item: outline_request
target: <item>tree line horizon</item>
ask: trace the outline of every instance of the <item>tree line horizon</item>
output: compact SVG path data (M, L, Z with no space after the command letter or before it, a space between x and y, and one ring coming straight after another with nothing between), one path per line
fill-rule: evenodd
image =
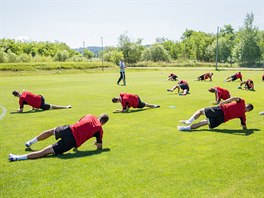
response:
M264 31L254 26L254 13L247 13L242 27L236 32L231 25L224 25L217 34L191 30L187 29L182 35L180 41L174 41L163 37L157 38L155 43L148 45L142 45L143 39L139 38L135 40L131 39L127 34L121 34L118 39L118 43L117 47L111 46L107 46L93 52L86 48L72 49L65 43L56 41L56 42L17 41L12 39L0 39L0 63L33 62L50 62L54 61L65 62L74 62L97 61L99 60L111 62L117 64L121 58L124 58L127 64L134 64L140 62L174 62L180 60L192 60L200 62L209 63L216 62L233 64L235 63L241 66L254 67L264 64Z

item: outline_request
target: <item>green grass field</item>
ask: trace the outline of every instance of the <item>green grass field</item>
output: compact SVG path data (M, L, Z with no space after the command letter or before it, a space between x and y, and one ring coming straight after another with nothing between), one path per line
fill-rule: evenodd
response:
M264 110L264 85L261 79L262 71L242 71L244 79L251 78L255 84L255 92L246 91L237 89L239 82L224 83L224 79L237 71L214 71L213 82L200 82L193 80L205 71L191 69L185 70L168 69L141 71L127 71L127 86L117 86L116 81L119 76L118 71L87 73L40 75L1 75L1 93L0 104L7 109L7 113L0 122L1 135L0 140L1 149L0 156L0 197L222 197L264 197L264 116L260 116L259 112ZM8 162L8 153L21 154L26 153L24 143L45 130L61 125L74 123L87 113L98 115L104 112L110 115L110 121L104 126L104 150L96 153L92 138L81 146L78 153L71 151L57 157L51 156L36 160L28 160L16 162ZM247 135L241 129L239 119L232 120L213 130L204 127L192 132L178 132L177 127L179 120L189 118L196 110L210 105L209 102L214 100L214 95L206 90L213 86L221 86L230 90L232 96L238 96L253 104L255 108L252 112L247 113L247 126L253 134ZM73 109L32 112L20 114L14 113L18 107L18 100L10 94L14 89L19 90L25 89L44 96L47 103L62 105L72 105ZM129 113L112 113L114 109L121 108L120 104L115 104L111 102L112 97L118 96L120 92L125 92L138 94L144 102L160 104L162 108L156 109L146 109L142 111L133 111ZM190 94L184 97L173 93L168 93L166 89L171 88L176 82L167 81L167 75L172 72L176 73L179 77L188 81L190 86ZM53 137L33 145L32 150L38 150L56 141ZM25 111L31 110L26 106Z

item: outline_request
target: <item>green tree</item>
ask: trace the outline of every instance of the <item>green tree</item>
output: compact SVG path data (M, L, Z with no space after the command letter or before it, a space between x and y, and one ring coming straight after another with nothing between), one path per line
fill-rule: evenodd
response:
M118 49L114 47L109 47L105 49L104 54L104 60L107 61L111 62L117 65L118 65L121 58L124 58L124 56L122 52L120 51L118 51Z
M133 42L126 34L122 34L119 36L119 40L118 44L119 50L123 53L125 61L128 63L135 63L139 61L141 56L141 54L144 49L144 47L140 44L142 43L142 39L137 39L137 41Z
M261 58L261 50L259 45L258 28L253 26L254 18L254 17L253 13L248 13L244 21L244 25L239 31L237 35L237 42L235 46L234 53L234 55L238 62L243 65L250 66L255 65Z
M83 52L83 57L88 58L86 59L90 59L94 57L94 55L90 50L86 49L84 49Z
M162 44L156 43L143 51L142 56L142 60L149 61L157 62L160 61L164 61L169 62L171 58L169 54L165 49Z

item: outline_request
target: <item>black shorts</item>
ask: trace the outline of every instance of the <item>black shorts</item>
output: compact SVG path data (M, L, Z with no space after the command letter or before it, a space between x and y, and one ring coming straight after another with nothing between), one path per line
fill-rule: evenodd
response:
M236 75L232 75L234 76L231 76L231 80L234 81L237 79Z
M179 84L180 88L183 90L187 89L188 93L189 91L189 86L185 84Z
M206 108L204 109L205 115L208 118L209 122L209 126L210 128L214 128L218 126L223 123L224 123L224 114L222 110L219 106L215 106L217 107L212 107Z
M202 75L198 77L198 79L203 80L204 80L204 75Z
M55 140L60 139L59 141L52 145L54 152L55 155L64 153L64 152L68 151L73 148L76 147L76 142L73 135L69 125L63 125L65 126L60 126L55 129Z
M50 104L45 104L45 99L42 95L41 97L41 104L40 109L45 110L49 110L51 106Z
M144 108L145 107L145 103L141 101L139 97L138 98L138 104L137 108Z

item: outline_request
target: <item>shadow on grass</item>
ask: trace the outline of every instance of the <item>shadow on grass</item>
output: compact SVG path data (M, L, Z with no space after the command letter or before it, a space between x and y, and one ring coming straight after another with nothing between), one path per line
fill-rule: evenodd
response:
M155 108L144 108L140 109L141 108L137 109L132 109L127 112L121 112L123 113L119 112L112 112L115 114L120 113L118 114L123 114L134 113L147 110L152 109L157 109Z
M21 113L16 111L14 112L10 112L10 114L22 114L33 113L44 112L44 111L40 109L38 109L34 110L24 111Z
M74 153L67 153L59 155L53 156L48 156L51 157L56 157L61 159L65 159L78 158L90 156L97 155L104 152L109 152L110 150L110 148L106 148L99 150L95 150L81 151L75 150Z
M260 131L260 129L255 129L255 128L253 129L246 129L248 130L239 129L235 130L231 129L233 130L229 129L203 129L193 130L193 132L202 132L206 131L211 132L223 133L235 135L241 135L248 136L252 134L256 131Z

